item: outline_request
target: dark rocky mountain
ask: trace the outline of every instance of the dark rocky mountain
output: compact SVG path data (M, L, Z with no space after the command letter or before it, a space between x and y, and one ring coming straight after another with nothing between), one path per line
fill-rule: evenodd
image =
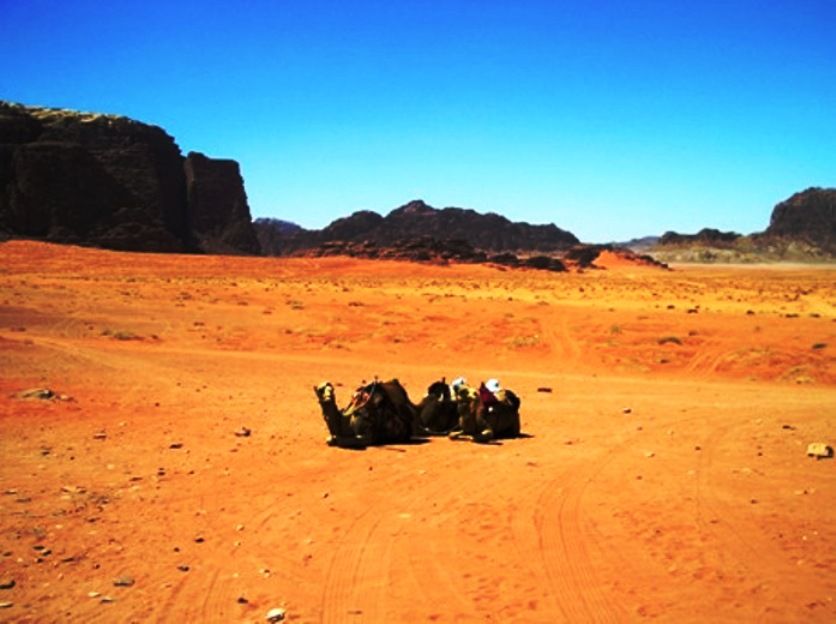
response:
M836 188L826 189L814 187L798 193L774 207L768 228L763 234L768 237L779 237L805 240L832 254L836 254Z
M457 240L466 242L477 250L496 253L521 251L532 252L558 252L578 243L578 238L554 225L533 225L522 222L514 222L494 213L482 214L470 209L452 208L436 209L417 199L394 210L384 217L371 211L360 211L335 221L322 230L301 230L281 234L271 224L259 221L256 225L264 252L269 255L284 255L302 253L328 242L373 243L378 246L384 246L398 240L413 240L426 237L439 241Z
M238 163L233 160L211 159L200 153L190 152L185 161L187 221L190 227L190 237L197 247L205 252L227 254L241 252L255 254L260 253L260 246L251 222L251 216Z
M274 218L258 218L253 223L253 229L258 240L260 249L272 249L281 246L283 240L292 234L304 230L297 224L292 222Z
M237 164L232 161L217 161L195 153L184 159L174 139L160 128L118 116L84 113L0 102L0 232L12 236L136 251L192 251L234 253L259 253L259 247L251 224L249 208Z
M740 238L741 234L734 232L723 232L719 230L710 228L704 228L697 233L692 235L679 233L671 231L664 233L657 243L660 245L690 245L694 244L724 246L730 245Z
M768 228L763 232L756 232L745 236L732 232L723 232L707 228L694 235L686 235L669 232L663 235L658 243L651 251L654 257L670 262L727 262L742 263L783 261L806 262L831 262L836 256L836 189L809 188L792 196L774 207Z

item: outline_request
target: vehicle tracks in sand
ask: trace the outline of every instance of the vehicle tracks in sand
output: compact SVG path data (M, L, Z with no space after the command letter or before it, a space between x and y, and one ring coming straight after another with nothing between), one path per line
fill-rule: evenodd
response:
M582 509L582 499L588 487L612 459L613 453L612 449L604 458L596 460L583 470L570 472L567 481L564 476L549 480L542 488L533 511L535 526L538 534L540 558L546 575L553 590L558 607L567 622L620 622L626 619L620 608L607 598L606 591L595 571L591 553L597 547L589 541L593 532L586 527Z

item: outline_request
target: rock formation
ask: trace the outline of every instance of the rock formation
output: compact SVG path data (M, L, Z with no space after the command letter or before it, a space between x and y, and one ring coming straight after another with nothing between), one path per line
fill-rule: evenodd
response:
M734 243L742 235L735 232L723 232L719 230L711 228L704 228L694 235L685 234L681 234L671 231L664 233L658 242L659 245L690 245L695 244L717 246L726 246Z
M814 244L830 254L836 254L836 189L808 188L807 190L797 193L775 206L770 219L770 224L764 234L769 237L801 239Z
M285 255L305 252L328 242L358 243L369 242L379 246L385 246L400 240L414 240L427 237L436 241L464 241L477 250L496 253L520 251L555 252L566 249L579 242L576 237L552 224L538 225L511 221L497 214L482 214L473 210L457 208L436 209L419 200L414 200L392 211L385 217L371 211L361 211L335 221L322 230L298 230L282 233L268 221L258 220L256 225L264 252L269 255Z
M0 229L5 235L136 251L192 251L258 253L241 179L234 162L195 158L191 160L188 189L183 157L173 138L158 127L117 116L83 113L0 102Z
M733 232L723 232L707 228L694 235L685 235L669 232L663 235L652 251L654 257L668 262L743 263L785 261L800 262L831 262L836 256L836 189L809 188L776 205L773 210L769 226L765 231L743 236Z
M260 246L251 223L250 211L238 163L233 160L211 159L200 153L190 152L185 161L185 170L187 194L187 221L190 227L190 234L197 247L209 253L237 253L260 254Z

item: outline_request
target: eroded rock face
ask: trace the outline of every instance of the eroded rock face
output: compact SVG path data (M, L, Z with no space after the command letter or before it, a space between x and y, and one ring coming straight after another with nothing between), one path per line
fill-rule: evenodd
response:
M836 253L836 189L809 188L776 205L771 216L770 224L764 234L768 236L798 239L804 239L817 245L829 253Z
M187 190L187 217L190 233L199 248L209 253L231 253L260 254L260 246L251 223L250 211L238 163L233 160L211 159L200 153L190 152L185 161L185 171Z
M0 226L12 235L130 250L177 251L184 249L185 221L185 185L179 148L162 129L115 116L89 114L0 103Z
M395 241L426 238L438 241L465 241L475 249L493 253L520 251L559 252L578 243L578 239L572 234L553 225L533 225L522 222L512 222L503 216L491 213L483 214L470 209L454 208L436 209L419 200L414 200L392 211L384 217L372 211L360 211L335 221L322 230L299 230L283 232L268 221L260 221L256 223L261 241L267 243L262 250L268 255L285 255L306 252L328 242L359 243L367 241L379 246L389 246Z
M0 101L0 231L7 235L133 251L190 251L258 253L238 167L231 161L211 161L196 178L195 206L188 203L184 160L175 140L160 128L123 117L18 105ZM204 199L206 186L219 197L211 202ZM193 224L200 224L201 231L193 231Z

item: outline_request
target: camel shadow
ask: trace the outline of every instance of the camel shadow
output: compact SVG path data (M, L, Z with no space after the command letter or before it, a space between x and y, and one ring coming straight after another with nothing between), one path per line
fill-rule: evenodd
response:
M425 438L416 438L408 441L393 443L369 444L363 444L357 443L352 440L338 441L331 445L334 448L350 451L365 451L370 448L376 449L387 450L397 452L406 452L406 449L397 447L405 447L425 445L431 441Z
M449 438L453 442L470 442L487 446L502 446L507 442L512 442L518 439L531 439L535 437L533 434L522 432L511 438L494 438L487 440L479 440L469 435L463 435Z

